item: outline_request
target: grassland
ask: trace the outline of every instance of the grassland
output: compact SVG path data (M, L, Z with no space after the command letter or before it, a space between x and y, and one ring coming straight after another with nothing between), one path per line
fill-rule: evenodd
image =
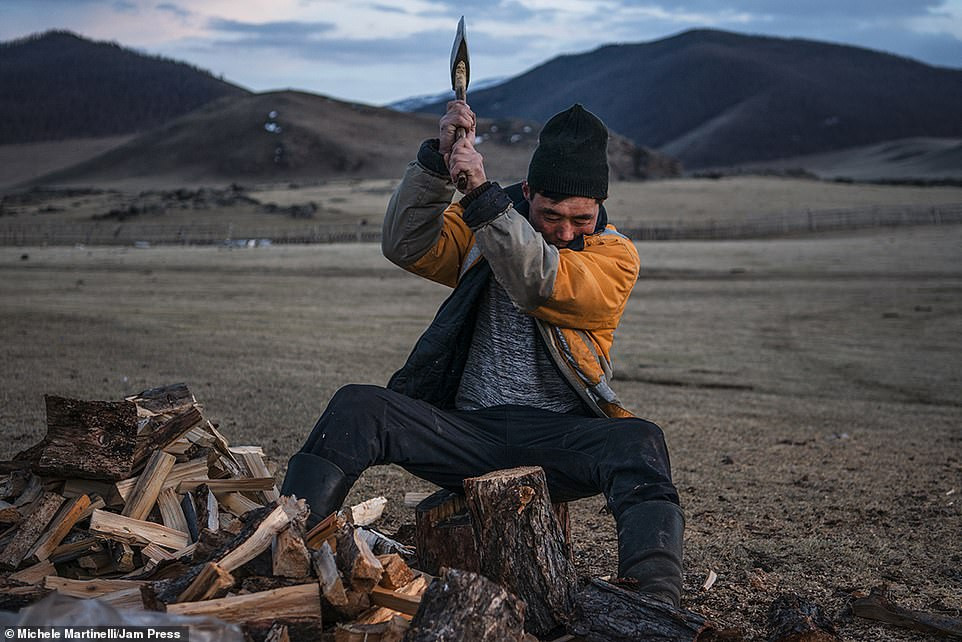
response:
M905 228L767 241L639 243L644 268L615 341L616 387L628 406L665 428L688 521L686 540L686 604L757 636L763 633L766 607L780 591L799 591L826 605L850 640L917 640L922 636L843 617L848 593L887 581L898 601L910 607L958 615L962 605L962 502L962 400L962 225ZM232 443L260 443L280 465L298 447L334 390L348 382L383 384L400 364L444 297L445 289L406 274L387 263L372 244L322 246L105 248L61 247L0 248L0 431L5 459L43 435L43 393L112 400L148 387L185 380ZM576 560L582 573L613 573L614 529L599 497L574 504ZM383 527L389 531L414 517L400 505L403 492L428 488L397 468L369 470L349 500L384 494L392 501ZM710 569L720 577L710 592L699 590Z

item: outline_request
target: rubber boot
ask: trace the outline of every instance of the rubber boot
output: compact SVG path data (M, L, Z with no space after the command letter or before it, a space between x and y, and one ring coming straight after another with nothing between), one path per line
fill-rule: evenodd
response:
M637 590L679 608L682 586L682 560L683 538L685 521L682 509L672 502L656 500L643 502L630 507L618 518L619 564L619 577L638 580Z
M300 499L306 499L311 511L307 523L308 528L312 528L323 519L340 508L350 489L346 476L339 466L321 457L309 453L299 452L291 457L283 483L281 493L285 495L294 495Z

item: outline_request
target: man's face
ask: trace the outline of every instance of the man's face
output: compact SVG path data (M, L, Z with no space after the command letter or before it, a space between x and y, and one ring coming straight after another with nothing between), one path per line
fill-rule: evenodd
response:
M554 201L541 194L532 194L526 181L522 186L524 196L529 203L529 221L536 231L540 232L548 243L560 249L565 247L578 236L592 233L596 225L600 209L598 202L592 198L573 196L560 201Z

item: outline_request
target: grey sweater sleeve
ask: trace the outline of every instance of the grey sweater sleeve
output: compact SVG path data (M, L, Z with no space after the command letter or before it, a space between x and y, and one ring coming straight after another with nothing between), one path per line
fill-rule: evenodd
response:
M446 171L443 160L437 149L437 139L424 141L418 155L418 160L410 163L400 183L391 197L385 216L382 229L382 252L387 259L402 267L413 264L436 244L441 234L443 223L443 213L453 198L455 190L449 176L441 173Z

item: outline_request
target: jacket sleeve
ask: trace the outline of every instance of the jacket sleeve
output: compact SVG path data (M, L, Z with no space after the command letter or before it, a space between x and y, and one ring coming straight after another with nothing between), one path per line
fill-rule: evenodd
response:
M490 264L495 276L513 301L521 310L557 326L590 330L616 327L639 272L639 258L632 242L612 229L588 239L583 250L559 249L549 244L512 205L506 194L495 184L472 202L464 211L463 218L474 233L482 254Z
M472 233L460 216L460 206L450 204L455 191L439 153L436 139L423 143L417 160L410 163L387 208L382 229L382 252L386 258L402 268L429 279L452 287L456 285L461 265L474 241Z

